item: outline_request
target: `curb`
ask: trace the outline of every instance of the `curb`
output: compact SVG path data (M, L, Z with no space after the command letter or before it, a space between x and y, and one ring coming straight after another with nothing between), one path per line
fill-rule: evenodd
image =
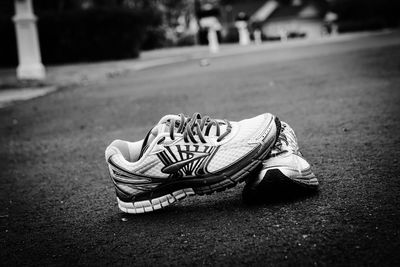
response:
M0 108L2 108L6 107L10 105L16 101L22 101L27 100L46 95L57 90L57 86L48 86L46 87L36 88L32 88L12 89L0 90Z

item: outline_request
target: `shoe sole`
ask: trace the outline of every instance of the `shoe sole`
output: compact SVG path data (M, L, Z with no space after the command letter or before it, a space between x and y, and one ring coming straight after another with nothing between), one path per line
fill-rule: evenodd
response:
M299 184L301 186L311 188L317 188L319 185L319 183L315 175L313 174L312 174L308 176L302 176L294 178L291 178L287 177L290 179L295 183Z
M247 176L257 170L257 167L260 167L263 161L266 157L275 143L276 140L280 132L280 122L278 118L275 118L276 128L276 134L274 142L264 144L258 152L249 163L249 164L232 175L224 174L218 175L224 179L219 182L209 185L193 188L187 187L189 188L180 189L164 195L155 198L151 198L139 201L129 202L125 202L117 197L118 205L119 209L124 212L134 214L150 212L164 208L177 201L185 198L191 195L208 195L217 192L221 192L227 189L231 188L244 181Z
M194 195L195 193L192 188L188 188L175 191L170 194L165 195L160 197L148 200L139 201L133 202L125 202L121 200L117 197L118 202L118 206L120 210L126 213L133 213L133 214L150 212L164 208L177 201L186 198L187 196Z
M292 182L300 186L312 189L314 189L318 188L319 184L318 180L314 174L310 169L299 171L291 169L286 169L272 168L267 171L267 172L273 170L278 170L282 175L282 177L285 177L287 181ZM289 173L292 175L287 175L287 173Z

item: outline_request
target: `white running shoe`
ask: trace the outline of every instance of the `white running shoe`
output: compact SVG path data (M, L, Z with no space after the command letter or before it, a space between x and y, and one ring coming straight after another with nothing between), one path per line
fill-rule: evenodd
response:
M278 182L282 184L297 185L313 190L317 189L319 184L317 178L311 170L311 166L304 158L300 152L296 136L292 128L285 122L281 121L281 130L277 141L271 151L271 154L263 161L262 168L259 174L252 179L250 178L247 182L243 192L243 197L246 202L252 202L245 200L250 200L258 195L266 193L267 188L270 193L275 188L268 188L274 186Z
M160 209L189 195L196 194L208 194L231 187L244 180L246 176L257 168L268 154L275 143L280 129L280 122L276 117L268 113L249 119L236 122L224 120L217 120L195 113L191 118L181 115L168 115L163 117L153 129L149 131L145 139L135 142L115 140L106 148L105 155L111 177L115 187L119 208L125 213L142 213Z

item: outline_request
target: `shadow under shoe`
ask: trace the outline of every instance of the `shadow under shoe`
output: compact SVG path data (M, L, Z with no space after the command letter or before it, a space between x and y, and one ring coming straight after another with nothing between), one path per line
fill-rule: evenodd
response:
M250 177L250 179L244 188L242 193L243 203L250 205L280 203L292 202L304 199L319 194L318 186L312 187L299 183L295 182L286 176L278 169L272 169L267 172L261 182L254 187ZM256 179L258 176L252 176Z

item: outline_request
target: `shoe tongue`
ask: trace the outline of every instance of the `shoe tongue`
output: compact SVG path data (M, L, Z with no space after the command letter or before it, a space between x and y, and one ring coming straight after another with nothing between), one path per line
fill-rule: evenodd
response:
M158 124L151 129L147 134L143 142L139 158L141 158L148 148L153 141L159 134L167 131L165 123L161 124Z

